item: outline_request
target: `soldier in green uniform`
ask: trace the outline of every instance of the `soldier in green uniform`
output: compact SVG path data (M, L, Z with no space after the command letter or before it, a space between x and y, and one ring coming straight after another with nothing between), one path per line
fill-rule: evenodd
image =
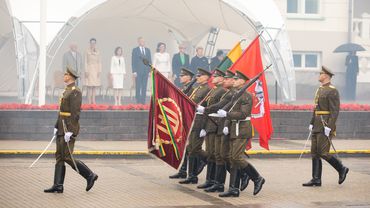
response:
M179 76L180 78L180 82L183 86L181 90L183 91L188 88L194 75L194 73L188 69L184 68L182 68ZM187 145L182 165L180 167L179 172L173 175L169 176L170 179L186 178L187 176L188 155L189 152ZM188 92L187 94L189 97L192 93L194 89L195 88L191 88Z
M98 177L98 175L94 173L82 162L78 160L73 160L73 150L75 141L79 133L80 126L79 123L79 119L81 107L82 97L80 89L75 85L75 81L78 77L77 73L73 70L67 67L67 69L64 75L64 80L66 87L60 100L60 109L57 121L54 130L54 136L56 136L56 152L55 154L56 160L54 178L54 183L52 187L43 191L47 193L63 193L63 186L66 168L65 166L65 162L67 163L82 176L86 179L87 183L86 191L89 191L93 186Z
M254 196L261 190L265 180L262 176L260 176L256 169L243 158L243 155L248 139L252 138L251 112L253 103L252 96L247 90L236 102L235 106L228 112L222 109L218 111L219 116L227 118L225 122L225 126L222 132L226 135L230 134L231 167L230 180L230 186L228 191L220 194L219 197L239 197L240 177L245 171L250 177L255 184L254 191ZM239 91L249 78L239 71L236 71L234 86Z
M208 117L204 117L203 127L200 133L199 137L205 137L206 147L206 154L200 155L201 158L207 158L202 160L207 161L207 169L206 178L206 182L196 187L200 189L205 189L210 187L214 184L215 176L216 163L215 162L215 145L217 133L218 126L217 125L218 118L214 117L206 116ZM226 91L223 86L224 77L225 73L219 69L215 69L215 70L212 76L213 78L211 83L215 85L209 94L208 98L206 100L205 106L199 105L197 108L197 112L205 114L209 114L209 109L208 107L213 105L219 102L222 96Z
M189 150L189 163L188 176L186 179L179 182L181 184L194 184L198 183L198 179L197 175L199 174L206 164L199 157L199 155L204 155L202 148L202 146L204 139L203 137L199 137L202 126L202 122L204 122L204 115L198 112L197 112L193 123L193 127L189 137L189 141L188 145L187 150ZM205 98L209 95L210 89L208 85L208 80L211 75L211 73L201 68L198 68L197 81L198 87L193 90L192 94L188 97L199 105L204 105L205 101Z
M233 87L234 79L235 74L231 71L227 70L224 76L223 86L226 90L222 96L219 102L212 105L206 106L204 113L211 117L215 117L217 121L217 131L215 139L214 151L216 164L214 184L210 187L204 190L207 192L224 192L224 186L226 175L226 169L230 170L230 146L229 148L230 142L229 135L224 135L223 132L224 123L227 118L216 117L219 115L216 112L230 102L235 92Z
M309 128L311 132L311 145L312 167L312 179L308 182L301 185L306 186L321 186L322 163L321 158L325 159L326 161L336 169L339 175L338 183L341 184L343 183L349 170L348 168L344 166L340 160L329 153L331 144L331 139L336 135L336 122L340 108L340 102L338 90L331 84L331 79L334 74L326 67L323 66L318 79L321 84L321 86L317 89L315 97L315 106Z

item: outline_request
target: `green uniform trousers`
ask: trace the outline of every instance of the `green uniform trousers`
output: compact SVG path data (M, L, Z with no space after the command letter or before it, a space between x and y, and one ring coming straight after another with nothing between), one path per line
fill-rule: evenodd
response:
M72 167L74 167L73 160L72 162L71 154L73 154L75 140L76 139L71 137L70 142L69 140L70 153L67 144L64 139L64 136L62 135L58 135L56 141L56 151L55 156L56 160L56 164L63 164L64 166L64 161Z
M333 156L329 153L330 149L330 143L329 138L324 135L326 134L320 133L313 133L311 136L311 152L312 158L315 158L320 157L326 160L328 160ZM333 136L330 136L330 140L332 137Z
M221 137L221 144L220 148L221 158L222 163L231 165L231 151L230 144L231 146L230 139L230 135L225 136L225 135Z
M188 147L189 151L189 155L195 156L199 155L203 157L201 158L207 158L208 155L207 154L203 149L202 151L202 146L204 141L204 137L200 138L200 136L199 138L200 130L195 131L193 130L190 135L189 138L189 142Z
M245 168L249 163L243 157L244 152L246 147L247 141L247 139L243 138L244 139L232 138L230 140L231 162L231 167L234 168Z
M206 159L211 162L215 162L215 141L217 136L216 133L210 133L206 135L205 140L206 147L205 147L208 158Z

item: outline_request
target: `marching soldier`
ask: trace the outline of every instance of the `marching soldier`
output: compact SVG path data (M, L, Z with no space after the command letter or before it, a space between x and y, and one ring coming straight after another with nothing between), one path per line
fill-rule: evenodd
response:
M204 114L197 113L195 117L192 130L189 137L189 143L187 149L189 152L189 163L188 176L186 179L179 182L181 184L194 184L198 183L198 179L197 175L199 174L206 164L199 159L199 155L204 155L203 153L202 146L204 139L203 137L199 137L202 126L202 122L204 121ZM210 89L208 85L208 80L211 75L211 73L201 68L198 68L197 80L198 86L189 97L192 100L200 106L204 102L204 98L208 96Z
M262 189L262 185L265 183L265 179L261 176L259 174L254 167L250 164L243 158L243 154L248 140L252 138L251 112L253 103L252 96L247 90L236 102L235 106L228 112L222 109L218 111L219 116L226 117L225 126L222 132L226 135L230 135L231 166L230 181L230 186L228 191L220 194L220 197L239 197L240 177L245 172L251 178L255 185L254 190L254 195L258 194L258 192ZM234 86L238 90L242 88L245 83L250 79L239 71L236 71Z
M216 163L215 162L215 145L217 133L217 118L208 116L203 122L203 127L200 133L199 137L205 137L206 147L206 154L201 156L202 158L206 158L207 164L207 169L206 178L206 182L196 187L200 189L205 189L210 187L214 184L215 176ZM201 105L198 105L197 110L200 113L204 113L208 114L208 107L213 105L219 102L222 96L226 92L222 85L224 79L223 77L225 74L222 70L216 69L213 74L212 82L215 86L211 91L208 98L206 100L205 107Z
M182 68L179 76L180 78L180 82L183 86L181 90L183 91L188 88L194 75L194 73L188 69L184 68ZM169 176L170 179L185 178L187 177L187 173L188 157L189 150L187 145L186 150L183 162L179 170L179 172L173 175ZM190 96L192 93L194 89L192 88L188 91L187 95Z
M75 81L78 77L77 73L73 70L67 67L67 69L64 75L64 80L66 87L60 101L60 109L57 121L54 130L54 136L56 136L56 152L55 154L56 160L54 178L54 183L52 187L43 191L47 193L63 193L63 185L66 171L65 162L67 163L82 176L86 179L87 183L86 191L89 191L93 187L94 183L98 178L98 175L94 173L82 162L73 158L73 150L75 141L79 133L80 126L79 124L79 120L82 98L80 89L75 86Z
M182 68L179 77L180 75L180 82L183 86L181 90L183 91L187 89L191 83L192 77L193 79L194 74L193 72L186 68ZM194 89L193 86L187 93L187 94L189 97L192 93Z
M215 173L215 177L214 184L210 187L204 190L207 192L224 192L224 186L226 175L226 169L230 170L230 146L229 148L230 142L229 135L223 135L223 128L226 118L217 117L217 122L218 126L215 139L214 150L216 164ZM212 117L219 109L223 108L226 104L230 102L235 92L234 88L233 90L234 76L235 74L231 71L227 70L224 76L223 87L227 90L220 99L220 102L210 105L205 108L204 113Z
M349 170L348 168L344 166L340 160L329 153L332 138L336 135L336 125L335 125L340 109L340 103L339 94L336 88L331 83L331 79L334 74L326 67L323 66L318 80L322 85L317 89L315 97L315 107L309 127L310 132L311 130L311 145L312 167L312 179L308 182L301 185L306 186L321 186L322 163L321 158L325 159L326 161L336 169L339 175L338 183L341 184L343 183Z

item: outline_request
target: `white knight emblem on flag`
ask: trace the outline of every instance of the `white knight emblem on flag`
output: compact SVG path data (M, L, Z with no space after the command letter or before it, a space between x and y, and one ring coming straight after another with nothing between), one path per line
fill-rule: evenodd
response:
M257 103L257 104L253 106L252 111L252 117L255 118L259 118L263 117L265 112L264 105L264 93L262 85L263 84L261 80L258 79L256 82L254 92L254 102L252 103Z

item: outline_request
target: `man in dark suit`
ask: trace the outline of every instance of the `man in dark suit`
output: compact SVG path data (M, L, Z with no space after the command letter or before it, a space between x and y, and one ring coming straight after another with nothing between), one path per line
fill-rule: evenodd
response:
M190 68L195 75L197 73L197 68L201 68L205 70L210 71L209 69L209 65L208 60L204 55L204 51L203 47L197 47L196 50L196 56L193 57L191 61Z
M146 93L147 85L148 74L150 71L150 67L145 65L142 60L146 58L149 62L150 65L151 63L151 54L150 49L145 47L145 41L142 37L138 37L138 44L139 46L133 49L132 52L132 66L133 76L135 77L136 89L136 99L137 103L145 104Z
M223 60L224 56L224 54L222 50L218 50L215 57L212 58L210 64L210 70L212 71L217 67L218 67L222 60Z
M189 63L189 55L185 53L186 47L182 44L180 44L179 47L179 53L174 54L172 61L172 67L174 78L174 83L177 87L181 87L180 78L179 79L181 68L189 68L190 64Z

